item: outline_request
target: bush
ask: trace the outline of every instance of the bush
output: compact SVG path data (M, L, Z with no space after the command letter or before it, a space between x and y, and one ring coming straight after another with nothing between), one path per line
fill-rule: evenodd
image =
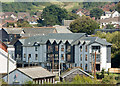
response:
M116 82L115 77L111 76L107 76L109 75L105 76L102 80L102 83L105 84L116 84Z

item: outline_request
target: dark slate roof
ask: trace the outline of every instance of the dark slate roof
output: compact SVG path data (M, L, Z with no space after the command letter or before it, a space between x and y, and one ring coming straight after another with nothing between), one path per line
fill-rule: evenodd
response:
M88 45L92 44L93 43L98 43L104 45L112 45L112 44L103 39L102 39L98 37L82 37L84 38L80 38L82 39L80 40L89 41Z
M46 44L49 40L51 44L55 41L56 43L60 43L62 41L64 43L68 42L67 41L71 44L74 45L79 43L79 41L82 45L84 42L88 45L89 45L93 43L98 43L102 45L112 45L112 44L103 39L96 37L88 37L87 38L86 33L51 33L47 35L37 36L30 37L26 39L20 39L20 41L22 41L23 46L33 46L35 42L36 43L37 42L39 44Z
M42 34L46 35L45 34L53 33L55 29L55 27L38 27L40 28L36 27L38 28L2 28L9 34L21 34L22 37L29 37L39 35L44 35Z
M79 68L74 68L69 71L62 74L61 77L64 78L65 77L78 70L87 76L92 77L90 78L95 78L89 74L81 69Z
M51 33L53 33L55 29L54 27L42 27L40 28L23 28L23 30L25 33L20 36L24 37L28 37L40 35L45 35Z
M49 33L51 34L40 36L34 36L24 40L24 45L22 46L33 46L35 42L38 42L40 44L44 44L49 40L52 44L54 41L54 40L59 43L60 41L64 41L67 42L65 41L71 42L81 37L85 36L85 33Z
M27 75L33 79L40 78L53 77L55 77L55 75L47 70L41 67L29 67L25 68L18 68L16 69Z

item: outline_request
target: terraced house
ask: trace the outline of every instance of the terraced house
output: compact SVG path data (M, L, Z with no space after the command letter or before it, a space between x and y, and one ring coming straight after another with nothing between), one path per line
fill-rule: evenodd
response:
M68 68L75 67L79 67L83 68L83 70L90 72L91 72L94 66L95 61L96 63L96 69L97 71L101 71L103 67L106 70L108 70L108 68L111 68L111 44L106 41L105 39L101 39L97 37L90 37L86 35L88 34L82 33L49 33L51 34L40 36L36 36L30 37L26 39L20 39L16 42L14 44L11 48L15 48L14 59L17 61L18 67L32 66L37 65L41 65L41 66L50 70L58 70L60 66L61 70L65 70ZM96 62L95 59L95 54L96 56ZM8 50L12 50L14 49L10 49ZM12 54L14 53L9 53Z

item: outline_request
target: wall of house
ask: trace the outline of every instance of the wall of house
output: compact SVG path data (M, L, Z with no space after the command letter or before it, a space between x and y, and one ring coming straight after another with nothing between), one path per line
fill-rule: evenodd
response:
M19 84L23 84L28 81L32 81L32 79L24 74L17 70L15 70L9 74L9 84L13 84L14 82L18 82ZM3 77L4 81L7 82L7 75Z
M112 18L117 17L119 17L120 16L119 12L116 11L112 14Z
M3 50L0 48L0 73L7 73L7 65L8 53ZM9 56L9 71L11 71L15 69L16 67L16 62L12 59L10 55Z
M79 67L83 68L84 71L89 71L90 66L89 68L88 64L89 66L89 58L90 60L89 55L89 46L85 44L84 45L82 44L78 45L75 45L75 65L76 63L78 68ZM81 53L80 46L82 46L82 51ZM87 54L87 60L86 62L85 58ZM85 47L87 46L87 53ZM87 70L85 67L87 64ZM82 61L81 58L81 54L82 56ZM82 63L82 67L81 65Z

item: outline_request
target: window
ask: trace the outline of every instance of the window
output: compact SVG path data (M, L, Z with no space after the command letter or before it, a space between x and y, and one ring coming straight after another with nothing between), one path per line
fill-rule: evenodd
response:
M61 45L61 51L64 51L64 45Z
M82 64L80 66L82 69Z
M80 60L82 61L82 53L80 56Z
M58 51L58 45L55 45L55 51Z
M24 54L24 58L26 58L26 54Z
M87 56L86 54L85 61L87 61Z
M38 60L38 54L35 54L35 60Z
M39 47L35 46L35 51L38 51L38 48Z
M67 46L67 52L70 52L71 50L71 46Z
M87 70L87 63L85 66L85 70Z
M85 47L85 51L87 52L87 44Z
M71 55L68 54L67 57L67 61L71 61Z
M28 58L31 58L31 54L30 55L29 53Z
M53 49L51 45L48 45L48 52L53 52Z
M92 46L92 52L98 51L100 54L100 46Z
M58 54L55 54L55 60L60 60L58 58Z
M80 52L82 52L82 46L80 46Z
M64 54L61 54L61 60L64 60Z

